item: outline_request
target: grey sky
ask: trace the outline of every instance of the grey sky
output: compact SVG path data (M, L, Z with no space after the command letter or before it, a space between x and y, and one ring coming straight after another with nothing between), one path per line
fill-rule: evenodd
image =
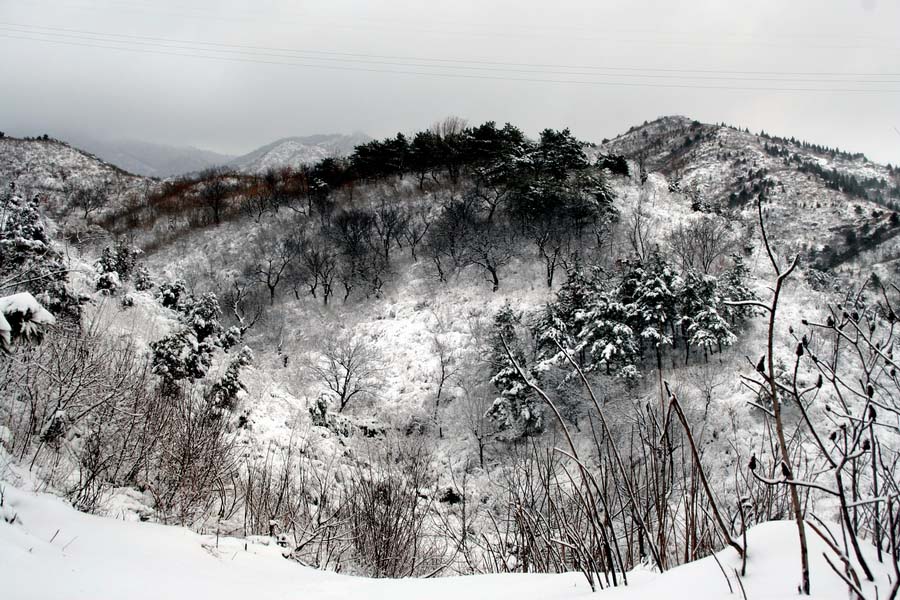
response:
M489 119L517 124L532 134L544 127L571 127L578 136L595 142L662 114L683 114L708 122L726 122L863 152L877 161L899 164L900 160L900 3L893 1L731 1L653 2L456 0L452 2L352 0L183 0L0 0L0 129L16 135L81 133L95 136L189 145L238 154L282 136L360 131L376 136L419 129L450 113L478 122ZM787 91L785 87L875 91Z

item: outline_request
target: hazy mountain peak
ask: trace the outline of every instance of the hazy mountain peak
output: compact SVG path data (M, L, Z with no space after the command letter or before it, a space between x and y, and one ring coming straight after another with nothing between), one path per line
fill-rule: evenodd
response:
M228 162L228 165L245 172L256 173L272 168L279 168L287 166L295 167L316 162L328 157L342 156L351 154L357 145L368 142L372 139L364 133L356 132L352 134L321 134L306 136L296 136L282 138Z

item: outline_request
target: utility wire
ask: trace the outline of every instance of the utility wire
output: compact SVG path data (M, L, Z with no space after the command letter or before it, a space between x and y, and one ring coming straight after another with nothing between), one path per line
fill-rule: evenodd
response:
M422 22L408 22L410 28L371 27L349 24L346 18L316 23L310 23L310 15L291 11L295 15L304 17L303 21L279 19L278 23L288 23L308 28L326 26L333 29L378 31L386 33L420 34L498 38L555 39L564 39L568 41L607 41L617 43L632 43L645 45L705 47L714 46L730 47L753 46L792 49L823 49L852 50L871 49L900 51L896 46L847 44L808 44L728 41L710 42L701 40L692 32L685 32L686 40L663 40L658 37L665 32L645 32L655 36L651 39L633 39L611 38L608 32L601 29L603 36L549 35L540 31L551 27L533 28L532 32L517 32L509 28L487 31L474 31L470 29L452 30L424 27ZM86 5L69 5L74 8L104 11L113 10L137 12L145 14L212 21L246 22L257 14L270 22L271 14L255 13L235 17L222 15L222 11L209 11L188 7L178 7L189 12L158 11L155 5L130 4L119 2L117 7L102 7ZM846 38L841 33L832 35L804 36L810 38L820 37L830 39L853 39L854 35ZM725 35L730 39L748 35L736 32ZM397 20L369 18L373 22L382 21L393 23ZM777 39L795 39L800 36L790 34ZM471 27L470 23L456 23L461 27ZM586 31L597 32L595 28L580 28ZM640 30L619 30L617 31L634 33ZM884 35L883 39L894 41L894 38ZM748 36L760 39L764 36ZM855 36L861 40L867 36Z
M889 94L900 93L900 89L873 88L791 87L752 86L748 87L717 85L674 83L627 82L607 80L591 80L557 79L530 77L510 77L498 75L484 75L434 71L418 71L402 69L369 68L365 67L321 64L290 61L277 61L235 56L225 56L204 54L181 52L175 52L136 46L102 44L36 37L0 32L0 39L11 39L31 41L47 44L73 46L121 51L144 54L151 54L195 58L225 62L278 65L328 70L396 74L459 79L568 84L594 86L653 88L691 89L745 91L792 92L860 93L867 94ZM117 44L128 44L129 42L122 41Z
M655 68L610 66L596 66L452 59L360 53L332 52L327 51L187 40L146 36L0 22L0 30L21 34L33 34L81 39L93 41L139 43L143 40L163 43L150 45L179 48L161 44L185 44L180 49L207 51L222 48L222 53L234 50L266 51L300 55L304 56L262 55L280 58L300 58L306 60L338 60L400 66L426 67L460 65L452 68L476 70L492 70L527 73L538 72L543 69L555 69L614 72L617 76L664 77L656 73L670 73L688 75L690 79L717 79L759 81L866 83L900 83L895 80L840 80L832 77L900 77L900 73L875 73L772 71ZM794 77L828 77L823 80L801 80ZM559 75L592 75L596 73L564 72ZM768 76L759 78L730 77L734 75L753 75ZM404 61L403 64L380 62L381 60ZM704 77L708 74L717 75L729 75L729 77ZM632 72L647 73L647 75L638 75ZM775 76L791 77L786 80ZM436 63L434 64L406 64L413 63ZM505 67L500 69L487 67ZM85 38L79 36L93 36Z

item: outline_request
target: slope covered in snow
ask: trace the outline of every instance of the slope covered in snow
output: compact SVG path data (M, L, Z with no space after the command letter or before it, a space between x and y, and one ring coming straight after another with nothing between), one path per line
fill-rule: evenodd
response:
M352 153L355 146L371 140L366 134L356 133L351 135L332 134L283 138L230 161L228 165L240 171L253 174L264 172L269 169L277 169L288 166L293 167L312 164L325 158L348 155Z
M431 599L438 600L513 598L519 600L597 598L604 600L646 600L662 598L705 600L742 597L771 600L795 598L798 560L795 530L791 522L772 522L755 527L748 533L749 553L746 577L739 578L740 560L731 549L659 575L643 568L628 574L629 585L592 594L583 576L573 573L559 575L515 574L423 579L380 580L346 576L312 569L282 558L280 548L261 538L250 541L221 537L211 533L201 535L185 529L135 521L133 516L124 510L118 520L79 513L54 496L29 492L3 483L0 528L0 596L17 600L98 599L105 598L192 599L301 598L308 600L355 598ZM847 598L847 586L828 568L822 553L832 554L819 539L811 540L813 597L825 600ZM865 592L873 592L876 585L884 598L890 589L890 565L876 562L872 547L866 551L877 573L875 584L865 584Z
M600 145L600 151L622 154L636 162L645 173L662 173L667 179L670 190L687 198L699 210L740 209L752 205L757 197L763 197L771 230L784 251L802 253L819 269L854 269L858 253L879 250L876 262L895 262L900 256L895 239L900 230L896 213L900 200L900 173L896 168L871 162L865 156L762 133L757 134L727 125L708 124L678 116L666 116L636 127Z
M130 192L140 190L144 193L150 184L150 180L131 174L88 153L59 140L31 138L25 139L6 137L0 139L0 190L14 189L21 196L31 198L38 195L44 204L56 211L64 210L72 190L87 187L104 188L107 205L123 202Z

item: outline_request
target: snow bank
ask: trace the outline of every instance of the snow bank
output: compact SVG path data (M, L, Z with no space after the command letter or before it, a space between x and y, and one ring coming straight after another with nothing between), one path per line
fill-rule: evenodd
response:
M301 598L305 600L356 598L429 599L466 600L512 598L519 600L595 598L625 600L680 598L699 600L742 597L734 570L740 566L735 552L728 550L717 555L732 584L733 594L715 560L708 558L658 575L643 569L630 573L630 586L602 591L593 596L580 574L548 575L496 575L429 579L373 580L318 571L281 558L280 548L233 539L199 535L183 528L98 517L77 512L56 496L27 492L8 484L0 484L4 488L0 519L0 597L13 600L88 599L193 599ZM795 528L788 522L773 522L757 526L749 534L750 554L747 577L743 581L748 597L755 600L797 598L798 562ZM821 554L825 546L813 538L811 550L813 597L826 600L847 598L846 588L825 564ZM881 597L886 595L888 565L879 565L873 558L871 564L879 569Z

